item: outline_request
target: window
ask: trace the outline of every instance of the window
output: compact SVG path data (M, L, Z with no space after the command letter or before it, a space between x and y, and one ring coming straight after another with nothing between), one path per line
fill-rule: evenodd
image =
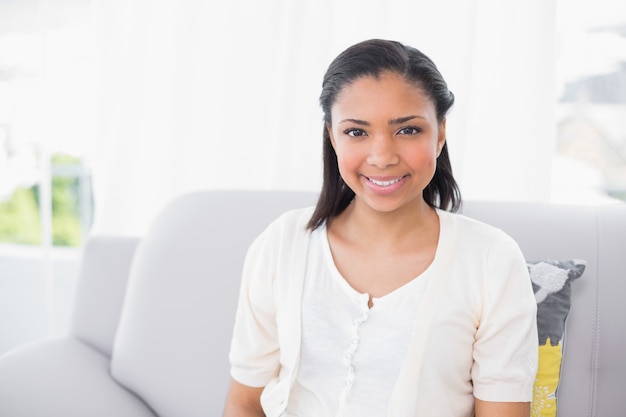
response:
M92 219L90 169L86 155L94 133L94 93L90 2L86 0L21 0L0 2L0 334L0 353L18 344L47 335L62 333L69 322L70 299L77 270L79 251Z
M84 159L85 145L91 142L94 130L93 93L89 16L89 2L84 0L42 1L4 2L0 4L0 84L0 242L35 245L79 246L90 224L90 188L88 169Z
M557 111L557 143L553 171L553 199L560 202L595 203L610 202L616 199L626 200L626 84L626 4L622 1L603 0L594 2L584 1L559 0L557 4L558 64L559 93Z

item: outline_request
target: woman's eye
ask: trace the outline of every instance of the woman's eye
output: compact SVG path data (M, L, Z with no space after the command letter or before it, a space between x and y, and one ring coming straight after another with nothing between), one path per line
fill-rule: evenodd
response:
M399 134L406 135L413 135L417 134L421 132L421 129L420 129L416 127L404 127L398 131Z
M366 132L364 130L360 129L351 128L346 130L343 133L349 136L354 137L365 136L366 134Z

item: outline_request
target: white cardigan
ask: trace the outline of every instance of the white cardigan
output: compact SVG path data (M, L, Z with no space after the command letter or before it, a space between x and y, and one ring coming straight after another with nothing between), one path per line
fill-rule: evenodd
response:
M438 247L413 332L407 356L392 395L387 415L391 417L472 417L474 396L483 400L525 402L531 400L537 362L536 304L525 261L516 243L500 230L460 215L438 210L441 228ZM305 229L313 210L302 209L287 212L267 228L250 247L245 261L239 302L230 354L231 374L234 379L248 386L265 387L260 400L267 417L278 417L284 413L298 366L300 346L301 299L310 233Z

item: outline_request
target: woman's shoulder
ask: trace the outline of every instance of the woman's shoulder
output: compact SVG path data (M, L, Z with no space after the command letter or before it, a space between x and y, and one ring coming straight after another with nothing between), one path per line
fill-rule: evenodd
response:
M284 212L267 225L260 234L258 234L249 247L247 253L247 258L252 260L262 258L266 261L270 259L274 259L281 254L288 253L293 253L293 248L300 247L306 247L310 233L307 227L310 218L313 212L313 208L302 208L300 209L294 209Z
M305 208L291 209L284 212L267 225L259 237L260 239L267 238L271 239L280 238L288 238L290 239L296 236L306 236L310 233L307 227L309 221L312 215L314 208L312 207L303 207Z
M442 210L438 210L440 221L443 227L446 227L455 234L460 241L466 240L470 240L476 244L480 242L489 243L496 241L501 243L508 242L516 245L512 237L499 228L461 213L454 213Z
M291 209L284 212L271 223L269 227L282 228L287 228L306 229L309 221L314 211L314 207L305 207L303 208Z
M448 248L453 255L467 260L471 259L486 267L493 269L504 269L509 270L513 264L526 271L525 258L517 241L501 229L481 221L462 214L445 212L440 215L442 230L447 230L446 234L442 236L444 242L443 247Z

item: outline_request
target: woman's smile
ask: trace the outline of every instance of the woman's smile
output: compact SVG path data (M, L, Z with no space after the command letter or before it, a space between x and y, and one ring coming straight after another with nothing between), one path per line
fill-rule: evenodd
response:
M366 186L370 188L374 192L380 194L391 194L395 192L403 186L408 176L408 173L407 175L392 177L387 176L383 177L377 176L378 177L370 176L362 176L365 182Z

